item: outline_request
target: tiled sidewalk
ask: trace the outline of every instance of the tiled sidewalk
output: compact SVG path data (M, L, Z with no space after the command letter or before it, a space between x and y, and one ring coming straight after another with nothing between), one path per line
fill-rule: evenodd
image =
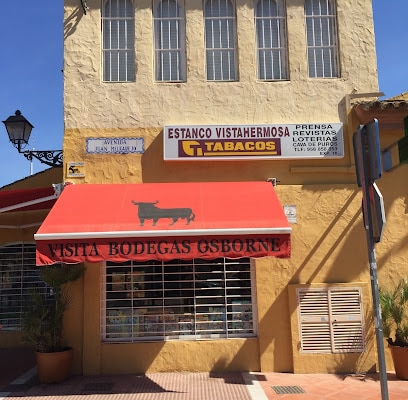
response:
M86 400L278 400L382 400L381 387L378 374L358 375L308 374L239 372L221 373L163 373L98 376L74 376L59 384L40 384L37 379L33 358L24 358L24 352L14 354L11 359L6 359L12 354L0 348L0 400L19 400L23 397L35 400L73 400L86 397ZM388 400L408 400L408 381L397 380L394 373L388 373Z
M269 400L378 400L382 399L380 379L378 374L357 375L349 374L342 375L326 374L310 374L260 373L256 375ZM398 380L393 372L387 375L388 397L389 400L408 400L408 381ZM280 387L288 387L289 389L300 388L304 393L282 394L278 394L274 391Z
M141 375L127 375L93 376L87 377L75 376L60 384L39 384L36 378L34 368L23 377L3 388L0 394L0 399L19 400L23 397L37 400L86 398L88 400L277 400L382 400L381 394L380 383L376 374L366 376L322 374L249 373L160 373ZM408 400L408 381L396 380L394 374L388 374L388 388L389 400Z

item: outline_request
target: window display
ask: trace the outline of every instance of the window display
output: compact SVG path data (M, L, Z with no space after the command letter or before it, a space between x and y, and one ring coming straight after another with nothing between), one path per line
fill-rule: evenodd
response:
M143 263L129 261L124 263L107 262L103 285L104 297L102 307L105 313L102 329L103 340L128 342L144 340L165 340L236 337L254 336L253 314L252 309L254 303L252 296L250 259L230 260L225 259L207 260L195 260L188 261L176 260L164 263L154 260Z

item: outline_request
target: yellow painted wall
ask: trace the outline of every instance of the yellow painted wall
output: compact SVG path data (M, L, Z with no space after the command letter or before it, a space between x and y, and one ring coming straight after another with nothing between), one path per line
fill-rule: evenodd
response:
M278 185L276 189L282 204L294 204L297 208L297 223L292 225L292 255L290 259L266 258L255 260L257 309L258 315L258 337L254 339L238 339L214 341L192 341L127 344L102 344L100 340L100 288L102 264L88 264L84 285L84 315L78 314L74 319L83 321L83 370L85 374L140 372L150 371L239 369L246 370L312 372L359 372L377 369L376 349L372 321L371 293L366 243L361 214L361 191L354 185ZM347 283L363 287L363 305L366 315L366 352L362 354L325 355L319 356L303 355L295 351L298 337L295 308L288 287L294 284L323 284ZM384 194L387 222L383 241L376 246L379 280L380 285L392 281L396 282L408 273L407 239L408 223L406 216L408 189L406 181L407 166L385 175L379 183ZM76 328L69 332L78 345L78 333ZM391 361L387 358L387 365L392 367Z
M207 82L205 78L204 32L201 0L186 1L187 83L154 83L152 17L151 0L136 1L136 83L105 83L101 81L101 57L100 0L87 0L88 12L82 16L76 0L65 0L64 49L64 172L68 162L85 162L85 177L65 179L77 183L115 183L262 180L272 177L278 178L277 193L283 205L297 205L297 223L292 225L292 258L287 260L264 258L255 261L258 322L258 337L253 339L125 344L102 344L100 337L100 264L88 265L84 280L83 311L79 307L72 317L83 324L68 333L76 347L76 371L86 374L224 369L231 370L293 371L316 372L371 369L376 367L375 348L371 330L367 329L367 352L361 355L325 356L316 363L293 351L293 307L290 303L289 284L351 283L364 285L364 304L370 319L369 275L365 237L361 215L361 192L355 183L351 137L359 122L352 118L346 96L352 93L376 93L378 89L371 2L364 0L337 0L341 77L334 79L308 79L303 0L286 0L290 80L278 82L257 82L256 77L256 58L253 1L237 0L237 22L239 82ZM163 126L173 124L234 124L301 123L306 122L344 122L345 158L335 160L296 160L205 162L163 162ZM383 242L377 245L380 283L408 273L406 225L407 202L406 165L383 177L379 184L384 195L388 220ZM88 137L123 137L144 137L146 151L141 155L104 155L86 154L85 144Z
M188 69L186 83L155 83L153 67L153 41L151 0L136 1L135 47L136 59L136 83L101 83L101 43L100 0L87 0L89 9L86 15L78 11L78 2L74 0L65 0L64 82L64 101L65 137L70 143L70 136L75 134L78 140L86 134L74 130L78 129L157 128L167 124L189 123L211 124L281 123L337 121L346 119L339 105L345 95L352 92L376 92L378 88L371 2L364 0L338 0L338 16L340 51L341 79L308 79L303 0L286 0L290 80L279 82L257 82L256 77L255 59L256 55L253 0L240 0L236 2L239 73L239 82L207 82L205 76L204 28L201 0L185 1ZM66 161L76 155L71 148L63 148ZM84 142L78 143L78 149L84 147Z

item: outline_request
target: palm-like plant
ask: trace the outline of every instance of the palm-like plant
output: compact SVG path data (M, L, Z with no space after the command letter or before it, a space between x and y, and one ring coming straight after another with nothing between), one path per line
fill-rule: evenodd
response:
M381 312L383 323L383 335L389 338L387 340L389 344L404 347L408 347L408 279L406 278L401 280L397 286L392 290L388 290L380 289L379 293L380 295ZM395 339L391 338L392 333L394 333Z
M27 306L22 318L22 328L23 340L33 344L38 352L56 352L61 351L65 348L62 337L63 321L64 312L69 305L71 299L70 294L70 287L71 283L80 278L85 272L85 268L83 264L69 265L64 264L56 266L42 267L40 271L40 275L44 282L48 284L52 290L52 294L48 296L39 292L34 292L30 298L31 302Z

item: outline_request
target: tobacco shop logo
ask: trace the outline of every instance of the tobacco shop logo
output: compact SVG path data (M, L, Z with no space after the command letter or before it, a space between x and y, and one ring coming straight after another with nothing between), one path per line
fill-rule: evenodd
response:
M171 219L172 221L169 225L173 225L180 219L186 219L186 225L189 225L192 220L194 222L195 216L191 208L160 208L156 206L158 199L154 202L137 202L133 200L130 202L134 205L138 206L138 215L140 226L144 226L144 220L152 220L154 227L159 219Z
M259 139L251 140L244 139L240 140L184 140L179 142L179 157L211 157L218 156L222 157L231 156L277 156L281 155L280 139Z

